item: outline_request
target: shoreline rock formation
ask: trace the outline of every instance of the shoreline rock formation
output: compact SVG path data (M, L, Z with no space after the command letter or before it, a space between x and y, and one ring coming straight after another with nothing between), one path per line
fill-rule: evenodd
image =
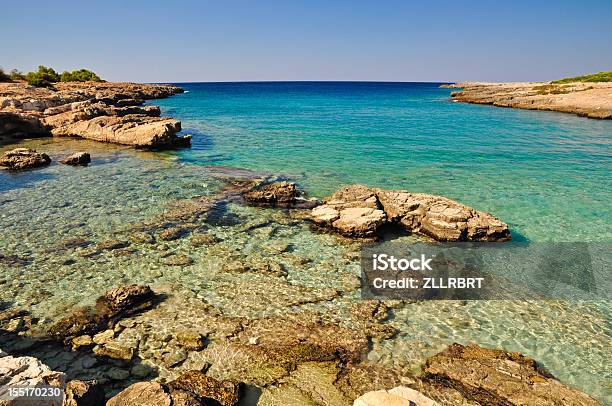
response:
M444 197L420 193L412 193L402 190L387 190L367 187L362 185L350 185L339 189L331 196L325 199L325 203L314 208L311 213L311 218L314 223L349 237L367 238L376 236L376 232L384 225L391 224L399 226L409 232L427 236L439 241L506 241L512 239L507 225L489 213L476 210Z
M562 84L544 83L496 83L467 82L451 85L441 85L445 88L461 88L461 90L451 92L451 98L456 101L477 104L488 104L500 107L507 107L534 110L545 110L576 114L585 117L599 119L612 119L612 83L602 82L591 83L587 82L566 83Z
M168 97L184 91L178 87L171 85L96 82L66 82L55 84L54 88L36 88L23 83L0 83L0 136L9 136L17 138L48 136L80 137L97 141L114 143L144 148L162 148L186 146L190 145L190 138L177 136L181 128L180 122L172 118L160 117L160 109L156 106L141 106L145 100Z

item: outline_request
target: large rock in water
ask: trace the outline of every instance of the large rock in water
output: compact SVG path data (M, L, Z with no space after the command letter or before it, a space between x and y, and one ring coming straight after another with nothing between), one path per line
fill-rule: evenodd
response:
M91 162L91 158L89 153L83 152L78 152L68 156L59 162L67 165L76 166L87 166Z
M0 158L0 167L5 167L9 169L16 170L45 166L50 164L51 160L47 154L43 153L38 153L37 151L27 148L18 148L5 152Z
M375 235L380 226L387 224L397 224L409 232L425 235L439 241L499 241L510 240L511 236L507 225L490 214L476 210L444 197L420 193L412 193L401 190L388 190L371 188L361 185L349 185L338 190L321 205L312 210L311 217L316 224L333 230L350 237L370 237Z
M562 384L551 375L540 368L535 361L520 354L500 350L483 348L476 345L463 346L455 343L442 352L428 359L424 371L424 381L426 385L449 387L461 393L465 398L483 405L497 406L528 405L555 406L553 405L582 406L599 405L600 403L583 393Z

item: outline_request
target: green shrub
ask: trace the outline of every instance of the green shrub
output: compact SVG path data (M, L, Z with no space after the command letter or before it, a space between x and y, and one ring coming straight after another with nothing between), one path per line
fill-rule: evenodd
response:
M612 71L608 71L606 72L600 72L593 74L586 75L568 78L561 79L559 80L553 81L550 83L559 84L577 82L612 82Z
M37 72L30 72L26 74L26 79L29 85L40 87L47 87L52 86L52 84L59 81L60 77L54 69L40 65Z
M61 75L60 80L63 82L75 81L82 82L91 81L100 82L101 78L93 72L86 69L79 69L81 70L76 70L72 72L64 71Z
M25 80L25 76L23 73L16 69L12 69L9 75L10 79L14 81L21 80Z
M9 76L5 74L4 70L1 67L0 70L0 82L5 82L10 80L10 78Z

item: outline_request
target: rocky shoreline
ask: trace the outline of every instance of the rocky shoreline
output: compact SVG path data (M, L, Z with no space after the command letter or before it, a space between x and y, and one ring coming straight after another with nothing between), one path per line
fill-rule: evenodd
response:
M478 104L487 104L502 107L535 110L542 110L569 113L596 119L612 119L612 83L587 83L583 82L556 84L552 83L495 83L473 82L461 82L451 85L441 85L445 88L460 88L461 90L454 91L450 94L453 101Z
M37 88L21 82L15 83L0 83L0 139L19 139L45 136L66 137L80 137L92 140L127 145L142 148L170 148L190 145L190 138L176 135L181 129L181 123L173 118L160 117L160 109L156 106L142 106L145 100L162 98L184 92L180 87L169 85L98 82L74 82L56 83L53 88Z

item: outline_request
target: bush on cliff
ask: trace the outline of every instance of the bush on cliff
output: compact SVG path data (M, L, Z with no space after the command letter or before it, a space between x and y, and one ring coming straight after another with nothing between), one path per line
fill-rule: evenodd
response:
M593 74L586 75L568 78L561 79L559 80L553 81L550 83L556 84L560 84L576 82L612 82L612 71L605 72L600 72Z
M0 69L0 82L5 82L10 80L10 77L7 75L5 73L1 67Z
M26 74L26 79L29 85L40 87L47 87L60 80L60 76L54 69L40 65L37 72L30 72Z
M80 82L93 81L98 82L102 81L98 75L93 72L86 69L76 70L71 72L65 71L61 74L60 78L61 82L65 82L76 81Z

